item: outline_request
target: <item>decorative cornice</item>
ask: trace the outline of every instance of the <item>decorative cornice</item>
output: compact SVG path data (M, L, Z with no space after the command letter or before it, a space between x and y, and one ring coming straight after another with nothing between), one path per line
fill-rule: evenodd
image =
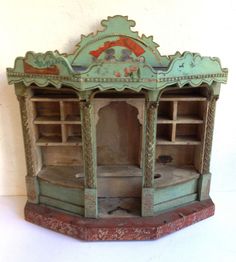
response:
M181 88L186 85L194 87L201 85L203 83L210 85L214 82L222 83L226 83L228 73L227 69L222 68L218 58L203 57L195 53L185 52L181 55L178 51L174 56L165 57L161 56L157 49L158 45L154 43L152 37L141 36L136 32L134 32L130 29L135 25L134 21L122 16L114 16L102 21L103 30L87 36L83 36L75 53L71 55L61 54L58 51L42 53L27 52L25 56L16 58L14 68L8 68L7 73L9 84L22 83L26 86L33 84L42 87L49 85L59 88L63 85L69 86L80 91L91 90L97 88L101 90L106 90L112 88L118 91L122 91L126 88L136 91L143 89L157 91L169 86L176 85ZM107 46L113 48L112 55L107 57L103 54ZM123 53L123 57L119 56L121 50L133 49L133 53ZM98 52L99 58L94 57L90 54L93 51ZM141 54L139 50L146 50L138 59L135 55ZM90 61L88 65L83 65L84 62L88 63Z
M187 84L194 87L204 83L211 85L213 81L222 83L226 83L227 81L228 70L221 68L220 60L217 58L206 57L202 57L198 54L188 52L184 52L181 56L174 59L169 66L167 71L158 71L157 74L158 83L158 87L162 88L171 84L178 84L179 87L182 87Z

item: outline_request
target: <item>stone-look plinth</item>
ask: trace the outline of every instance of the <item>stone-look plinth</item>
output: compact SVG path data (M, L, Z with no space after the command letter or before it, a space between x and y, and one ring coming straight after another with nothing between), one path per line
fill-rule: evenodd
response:
M76 215L65 213L61 211L41 205L32 204L28 202L25 208L25 219L28 221L63 234L84 240L150 240L157 239L168 234L176 231L214 215L214 203L209 199L207 200L193 203L189 205L152 217L108 218L102 218L92 219L86 218Z

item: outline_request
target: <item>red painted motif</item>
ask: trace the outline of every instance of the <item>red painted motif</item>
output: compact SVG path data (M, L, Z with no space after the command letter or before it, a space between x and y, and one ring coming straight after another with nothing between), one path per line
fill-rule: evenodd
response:
M131 67L124 68L125 75L126 77L130 75L131 73L136 72L138 71L138 67L134 66L129 66Z
M120 72L115 72L115 76L117 77L121 77L121 76Z
M49 67L43 68L36 68L32 66L26 62L24 60L24 71L25 73L38 74L46 74L55 75L59 75L59 70L56 65L54 65Z
M145 52L145 51L141 46L131 39L126 37L119 37L119 39L114 41L108 41L104 43L104 45L95 50L88 52L92 55L97 58L98 57L102 54L101 53L105 51L105 50L115 46L122 46L127 48L133 52L136 56L139 56Z

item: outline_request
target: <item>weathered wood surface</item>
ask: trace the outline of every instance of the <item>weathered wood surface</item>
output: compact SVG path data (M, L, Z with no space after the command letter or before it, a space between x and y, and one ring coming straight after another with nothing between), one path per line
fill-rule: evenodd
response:
M213 214L213 203L205 200L209 198L210 182L210 162L216 101L219 95L221 83L227 82L228 69L222 68L218 58L202 57L196 53L185 52L181 55L178 51L174 56L162 56L157 49L158 45L151 38L130 30L136 23L124 16L114 16L102 21L103 30L87 36L82 37L77 49L71 54L61 54L57 51L42 53L27 52L25 56L16 58L14 68L7 68L8 80L10 84L14 83L20 105L27 166L26 184L29 201L43 204L64 210L78 213L88 218L82 221L80 217L76 223L73 219L67 223L65 233L87 239L148 239L155 238ZM99 219L91 224L89 218L98 218L98 199L102 211L104 204L113 208L114 213L131 209L137 215L154 217L138 220L139 226L132 224L123 228L114 224L116 220L112 221L107 228ZM53 228L67 216L48 210L55 217L48 222L44 207L27 204L26 217L33 221L37 217L37 223ZM167 217L173 215L168 223L157 220L156 213L191 202L197 200L203 202L187 206L198 210L196 215L194 210L186 209L187 214L179 213L181 218L187 216L190 222L174 219L174 213L167 212ZM77 227L81 221L87 223L94 229ZM150 221L152 229L147 225ZM159 229L164 231L159 235ZM67 233L67 229L73 232Z

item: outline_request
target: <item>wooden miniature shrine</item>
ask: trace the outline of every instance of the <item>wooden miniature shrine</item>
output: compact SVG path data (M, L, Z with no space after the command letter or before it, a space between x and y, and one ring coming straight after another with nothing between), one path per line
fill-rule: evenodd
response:
M25 209L26 220L74 237L87 240L112 240L155 239L206 218L214 214L214 205L209 196L211 174L209 170L216 101L219 95L221 83L227 83L227 69L222 68L218 58L202 57L198 54L189 52L179 53L169 56L161 56L152 37L147 37L131 30L136 23L124 16L114 16L102 21L103 30L87 36L82 35L81 40L73 54L61 54L57 51L42 53L27 52L25 56L16 58L14 68L7 69L9 83L14 84L21 111L27 169L26 180L28 199Z

